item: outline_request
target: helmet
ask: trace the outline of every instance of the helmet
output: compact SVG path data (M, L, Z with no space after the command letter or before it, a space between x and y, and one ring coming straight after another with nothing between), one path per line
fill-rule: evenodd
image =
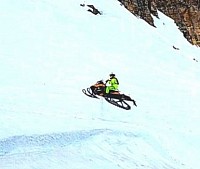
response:
M116 75L113 73L111 73L110 76L113 77Z

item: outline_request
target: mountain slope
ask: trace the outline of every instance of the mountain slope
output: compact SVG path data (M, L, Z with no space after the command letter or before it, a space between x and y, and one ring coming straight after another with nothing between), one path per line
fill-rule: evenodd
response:
M122 4L126 8L133 14L145 20L146 22L155 27L154 22L154 20L151 15L153 15L159 18L157 9L158 10L162 12L166 15L173 19L176 24L179 28L183 35L191 44L195 45L200 46L200 24L199 20L200 10L200 1L192 1L194 0L184 1L175 0L169 1L160 1L155 0L151 1L146 0L140 1L119 0Z
M27 1L14 2L10 0L3 0L0 7L1 11L0 18L3 24L0 28L1 36L0 45L1 70L0 97L0 169L65 168L77 169L82 168L90 169L97 168L151 168L168 169L172 168L181 169L196 169L200 166L199 161L199 102L200 97L199 58L199 51L184 39L171 19L159 13L160 19L154 19L157 29L149 27L145 22L134 17L114 0L108 1L90 0L87 4L92 4L104 13L101 15L94 15L88 12L86 7L80 7L82 1L76 0L53 2L48 0L38 1ZM80 91L101 79L106 80L109 72L115 72L120 82L120 91L130 95L136 100L138 107L127 112L109 104L102 99L96 100L87 97ZM179 50L174 50L173 45L178 46Z

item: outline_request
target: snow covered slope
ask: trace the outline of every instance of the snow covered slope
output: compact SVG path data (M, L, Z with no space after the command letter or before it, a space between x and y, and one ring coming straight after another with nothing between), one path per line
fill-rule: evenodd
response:
M199 64L200 56L199 48L190 45L183 37L171 19L159 13L160 19L155 19L156 28L150 26L142 20L138 19L131 14L115 0L91 0L84 3L92 4L104 13L96 16L88 12L86 7L81 7L82 0L61 0L57 1L47 0L22 0L18 1L6 0L1 0L0 5L0 95L0 169L6 169L101 169L116 169L120 168L127 169L173 169L199 169L200 165L200 123L199 106L200 94L200 68ZM116 74L120 83L119 89L136 100L138 107L134 107L129 111L122 110L109 104L103 99L97 100L89 98L80 91L101 79L106 80L112 71ZM173 46L180 48L176 51Z

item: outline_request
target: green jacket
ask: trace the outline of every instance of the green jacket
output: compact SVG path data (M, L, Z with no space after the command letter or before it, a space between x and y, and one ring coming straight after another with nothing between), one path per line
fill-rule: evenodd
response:
M119 83L117 78L115 77L111 78L108 82L110 85L111 86L115 89L113 90L117 90L118 88Z

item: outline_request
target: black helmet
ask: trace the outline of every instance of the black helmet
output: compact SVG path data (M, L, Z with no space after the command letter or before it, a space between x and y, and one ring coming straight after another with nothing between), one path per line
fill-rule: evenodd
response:
M113 77L116 75L113 73L111 73L110 76Z

